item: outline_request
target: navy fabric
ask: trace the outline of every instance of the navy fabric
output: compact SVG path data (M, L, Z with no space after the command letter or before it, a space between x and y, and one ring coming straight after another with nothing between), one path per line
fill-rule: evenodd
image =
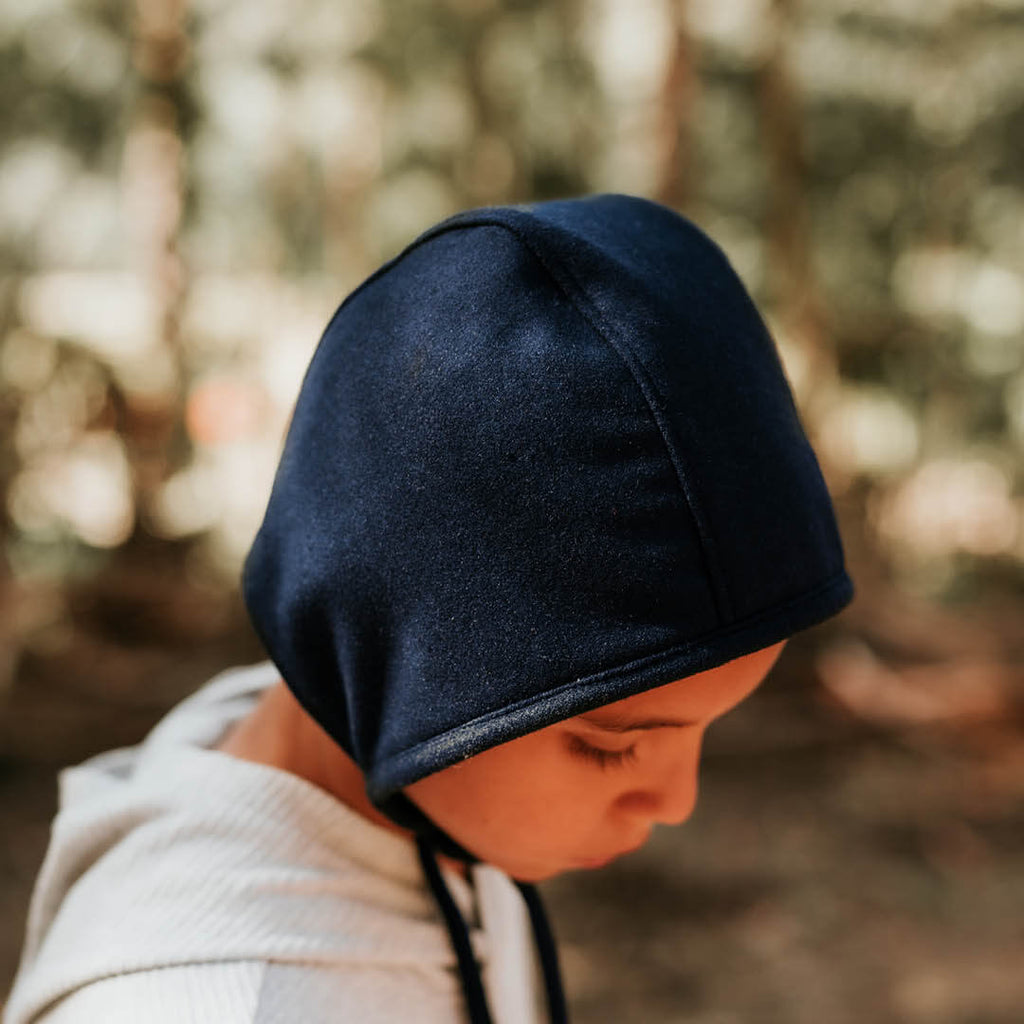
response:
M265 518L245 564L243 591L253 622L287 684L307 710L362 767L371 799L383 806L401 787L503 741L770 645L836 613L852 595L829 498L765 326L725 256L697 227L663 206L630 196L600 196L462 213L424 234L343 302L320 341L299 396Z

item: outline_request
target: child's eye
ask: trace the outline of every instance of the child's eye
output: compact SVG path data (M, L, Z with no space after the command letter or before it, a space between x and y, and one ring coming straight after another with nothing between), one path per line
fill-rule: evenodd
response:
M573 755L589 761L604 769L621 766L635 759L636 755L636 743L622 750L609 750L591 745L578 736L570 735L568 740L570 751Z

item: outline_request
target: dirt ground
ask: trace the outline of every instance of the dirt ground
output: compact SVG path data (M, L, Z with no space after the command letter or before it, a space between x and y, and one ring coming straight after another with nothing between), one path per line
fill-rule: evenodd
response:
M576 1024L750 1024L1019 1024L1024 1018L1024 755L1019 723L1002 718L895 726L891 715L872 722L827 698L820 683L820 638L792 643L766 687L708 735L701 800L693 819L680 829L660 829L645 849L605 869L560 878L545 886ZM180 649L73 642L21 661L6 695L0 729L0 994L5 993L15 970L30 888L43 854L55 805L55 769L95 751L137 741L164 710L224 665L257 660L259 651L244 630L224 632L223 620L183 656Z

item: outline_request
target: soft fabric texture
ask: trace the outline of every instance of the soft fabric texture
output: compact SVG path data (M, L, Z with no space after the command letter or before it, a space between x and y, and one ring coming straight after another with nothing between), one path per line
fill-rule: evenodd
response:
M410 840L374 825L301 778L210 749L279 676L272 664L224 673L174 710L139 747L110 752L61 774L61 806L33 899L21 970L3 1016L4 1024L182 1024L334 1024L338 1021L384 1024L405 1020L441 1024L463 1019L462 994L449 941ZM472 870L473 886L447 870L445 880L469 926L494 1018L498 1024L535 1024L538 993L527 915L514 885L498 870L480 865Z
M403 786L489 747L574 715L764 648L836 613L852 596L827 489L801 427L772 339L724 254L692 223L653 202L621 195L463 213L428 232L351 294L326 329L303 384L264 521L245 565L244 594L257 630L297 699L364 770L370 797L387 812Z

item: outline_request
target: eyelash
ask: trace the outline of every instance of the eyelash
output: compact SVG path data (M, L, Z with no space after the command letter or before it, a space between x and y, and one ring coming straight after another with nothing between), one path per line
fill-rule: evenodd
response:
M636 743L621 751L610 751L590 745L574 734L569 740L570 751L576 756L594 763L603 770L623 766L636 758Z

